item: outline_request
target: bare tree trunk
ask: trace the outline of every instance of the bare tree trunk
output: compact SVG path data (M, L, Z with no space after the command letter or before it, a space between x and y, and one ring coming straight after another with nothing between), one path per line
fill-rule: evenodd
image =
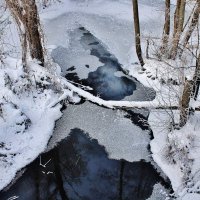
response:
M25 38L27 41L31 56L34 59L36 59L41 62L41 65L44 66L44 52L42 44L42 38L39 30L40 26L40 23L38 15L37 8L35 1L36 0L6 0L6 2L17 24L19 29L22 30L19 32L24 32L21 34L26 36ZM20 41L22 42L22 48L25 48L24 47L25 42ZM23 49L21 50L24 51Z
M149 59L149 47L150 43L148 38L147 40L146 53L146 58Z
M199 90L200 82L200 54L199 52L198 58L196 62L196 67L194 76L194 80L193 95L195 100L197 99Z
M165 21L163 33L162 42L163 43L162 46L161 51L164 52L165 52L168 42L169 38L170 30L170 0L165 0Z
M26 6L27 18L25 27L26 29L29 45L31 56L31 57L40 61L43 66L44 64L44 51L42 45L42 38L39 31L40 25L37 8L36 5L35 0L23 0Z
M171 59L175 59L177 55L178 46L182 32L183 28L184 20L185 12L185 8L186 0L181 0L180 5L179 13L178 15L178 19L177 30L175 30L175 34L173 40L172 48L170 53L170 57Z
M26 65L27 67L27 50L28 50L27 46L28 46L27 42L27 38L26 33L21 33L21 39L22 53L22 63L25 70L27 73L26 69L27 71Z
M136 0L132 0L133 6L134 23L135 33L135 38L136 52L141 65L143 67L145 63L144 63L142 55L141 45L140 36L140 23L139 18L138 5L138 1Z
M177 32L178 25L179 21L179 12L180 10L181 0L177 0L177 3L174 15L174 29L173 38L174 38Z
M191 22L184 38L183 43L183 47L181 52L180 53L180 57L182 54L184 49L188 43L189 40L193 32L199 21L200 5L200 0L197 0L197 2L196 9L194 11Z
M189 105L191 97L193 86L193 81L190 81L186 80L184 87L184 88L180 104L180 127L183 127L186 123L188 119L189 113Z
M200 77L200 53L199 55L196 62L196 67L195 72L193 78L193 80L186 80L184 87L184 88L180 104L180 125L181 127L185 125L187 121L189 114L189 106L190 100L193 96L195 100L197 99L198 91L199 91Z

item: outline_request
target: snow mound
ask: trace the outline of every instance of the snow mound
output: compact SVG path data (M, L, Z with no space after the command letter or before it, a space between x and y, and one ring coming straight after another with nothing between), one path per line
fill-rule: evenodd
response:
M51 136L55 125L55 121L61 117L60 107L61 108L60 100L67 98L74 101L78 101L78 98L74 96L73 91L66 89L61 89L60 84L61 84L60 80L50 73L47 69L40 66L34 61L28 62L28 68L24 70L20 61L12 58L7 58L4 65L0 70L0 150L0 190L7 186L15 176L17 172L35 159L40 153L44 151ZM28 73L25 72L27 69Z
M198 198L193 199L199 199L198 195L200 182L199 181L200 175L199 171L200 163L199 159L200 147L200 139L199 135L200 121L200 113L196 111L193 117L192 115L185 126L179 130L173 129L175 130L170 130L170 121L171 117L170 114L174 116L175 121L177 121L179 117L179 112L161 111L150 112L149 121L154 134L154 138L151 142L151 146L152 156L154 160L161 168L164 172L169 178L171 182L173 188L178 197L185 199L189 199L194 196Z

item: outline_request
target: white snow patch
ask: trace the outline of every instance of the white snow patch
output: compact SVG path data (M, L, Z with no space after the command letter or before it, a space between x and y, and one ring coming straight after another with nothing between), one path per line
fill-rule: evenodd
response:
M40 153L44 151L54 129L55 121L61 117L61 115L59 101L65 98L70 97L71 100L78 101L73 96L73 92L69 90L65 89L56 92L56 87L59 88L58 80L44 68L40 66L35 62L32 61L28 63L28 76L24 71L20 61L12 58L7 58L5 61L5 67L0 68L0 148L0 190L7 186L15 176L17 172L35 159Z
M199 188L200 184L199 180L200 176L199 170L200 168L199 153L200 155L200 135L199 137L200 129L200 116L199 112L195 112L194 116L191 116L186 125L179 130L170 130L171 123L172 117L177 123L179 119L179 112L173 112L169 111L151 111L149 118L149 122L154 134L154 139L150 142L151 146L152 156L154 160L169 178L176 195L180 198L186 199L193 195L198 196L197 194L200 190ZM188 194L190 193L196 193L194 194Z

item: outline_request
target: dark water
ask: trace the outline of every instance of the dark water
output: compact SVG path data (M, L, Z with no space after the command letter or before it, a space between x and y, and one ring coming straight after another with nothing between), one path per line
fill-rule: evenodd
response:
M82 47L88 52L88 55L94 56L98 59L101 64L94 72L93 67L86 63L82 63L86 69L87 68L90 71L87 78L83 79L80 78L79 73L77 69L82 66L69 66L66 58L66 61L60 58L63 53L70 54L70 51L66 51L66 49L62 47L58 47L57 49L52 52L52 56L55 62L57 62L62 68L66 68L67 65L67 69L64 73L67 79L73 81L92 87L94 91L88 91L96 96L100 96L102 99L107 100L111 99L114 100L121 100L128 96L132 95L137 89L137 80L129 77L124 73L123 69L115 56L109 53L102 43L93 35L83 27L82 27L75 31L74 35L78 32L82 35L73 40L75 40L81 43ZM151 91L152 93L151 98L155 96L155 92ZM116 75L117 72L121 74L120 75ZM151 90L150 88L146 88L147 90Z
M5 200L12 196L18 196L20 200L52 200L58 199L67 200L77 200L81 199L86 200L115 200L119 199L134 200L141 200L146 199L151 195L154 185L159 182L165 184L164 180L160 177L154 168L150 164L143 161L130 163L124 160L113 160L108 158L108 155L103 146L99 145L97 140L91 140L88 135L88 134L79 129L73 129L69 137L61 142L58 147L45 154L41 155L41 161L39 158L27 168L27 170L21 178L6 192L0 193L0 199ZM43 164L47 163L45 167L40 166L40 160Z
M59 143L59 146L47 153L43 154L27 167L25 173L6 191L0 192L0 200L6 200L14 195L21 200L86 200L144 200L151 196L155 183L161 183L166 189L169 185L154 168L151 163L143 161L135 162L131 163L124 160L117 160L109 159L108 155L103 146L99 145L97 140L91 140L88 135L91 133L84 133L84 130L80 130L77 123L77 128L72 130L69 137ZM82 27L78 30L83 33L80 41L84 48L90 51L90 54L97 57L102 64L97 70L88 74L88 78L81 80L76 72L76 66L70 66L66 72L66 78L79 83L90 86L94 89L92 93L96 95L100 95L102 99L111 100L120 100L134 93L137 89L137 80L129 78L125 75L117 59L106 50L94 36ZM138 126L143 130L149 129L148 125L145 126L140 119L148 119L141 114L138 114L128 109L126 117L131 119L132 123ZM121 72L123 76L116 76L115 72ZM85 68L89 69L91 66L85 63ZM54 56L54 60L60 64L58 60ZM44 166L40 165L40 161L43 164L48 163Z
M134 90L136 90L136 85L134 81L124 76L118 77L113 73L118 72L123 72L122 68L117 59L106 50L91 33L83 28L82 27L83 35L81 38L81 42L86 49L90 46L90 54L94 56L98 57L99 61L105 65L100 66L95 72L91 72L88 74L88 78L84 80L81 81L93 88L93 94L95 95L99 95L102 99L109 100L109 99L116 100L120 100L128 96L132 95Z

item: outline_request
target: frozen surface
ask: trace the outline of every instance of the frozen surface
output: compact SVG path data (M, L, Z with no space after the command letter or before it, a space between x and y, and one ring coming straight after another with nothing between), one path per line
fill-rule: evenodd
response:
M44 154L28 167L27 171L23 175L8 191L0 193L0 199L5 200L9 197L14 196L18 196L20 200L50 199L70 199L77 200L81 199L96 200L102 200L116 199L120 198L130 200L134 199L143 200L150 197L150 200L164 200L168 192L165 186L165 182L159 175L150 163L142 161L136 162L130 162L123 160L108 159L108 154L103 146L100 145L97 140L91 138L87 133L80 129L76 128L70 131L70 135L64 140L54 149Z
M149 131L144 131L140 128L133 124L130 119L123 118L126 113L122 112L124 111L107 109L98 106L92 103L86 102L82 104L74 106L69 104L68 109L64 111L63 116L57 123L55 131L52 140L50 141L49 148L51 148L58 142L65 138L69 135L71 129L77 128L77 127L89 133L90 137L98 140L99 144L103 145L108 153L110 158L115 159L125 159L129 161L138 161L142 159L148 160L150 159L149 154L147 147L150 141Z
M52 51L52 56L55 62L61 66L63 75L69 80L85 85L89 86L93 89L92 94L106 100L123 100L137 101L152 100L155 96L155 92L151 88L145 87L141 84L135 79L130 77L125 74L121 65L117 59L107 50L104 44L100 41L93 35L83 27L79 27L74 30L69 34L70 38L70 45L66 48L60 46Z
M192 194L187 194L181 199L184 200L196 200L200 199L200 195L196 193L190 193Z
M60 38L66 37L67 31L65 30L69 30L77 24L84 26L88 30L103 42L107 46L108 50L118 58L119 62L128 67L130 58L133 63L137 61L137 57L135 51L133 47L134 43L133 24L132 3L130 0L126 1L109 1L105 0L87 1L75 1L65 0L62 4L57 6L60 12L58 13L55 8L50 10L49 12L44 12L41 16L46 22L46 32L50 38L48 41L49 44L57 44L56 40L58 41L65 41ZM140 18L141 24L142 34L144 34L143 45L142 45L145 50L146 39L150 34L156 37L162 34L162 20L164 20L164 11L161 0L155 1L139 1L140 10ZM59 26L60 29L54 29L54 25ZM73 19L70 19L69 15L74 16ZM67 43L63 42L61 44L63 46ZM61 15L63 14L62 18L66 20L61 20ZM55 18L53 21L49 19ZM57 33L60 37L56 37ZM56 23L57 20L60 23ZM50 30L56 30L53 32ZM159 17L160 21L157 20Z
M147 200L165 200L163 199L167 200L169 197L167 199L168 193L168 192L165 187L164 187L159 183L158 183L154 185L153 191L151 195Z

